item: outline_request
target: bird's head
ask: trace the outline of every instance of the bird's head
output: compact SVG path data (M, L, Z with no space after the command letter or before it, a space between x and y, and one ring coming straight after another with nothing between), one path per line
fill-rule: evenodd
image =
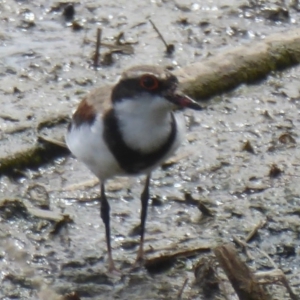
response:
M112 91L111 99L114 106L122 106L122 110L139 110L139 108L144 110L163 111L169 111L180 108L190 108L196 110L201 110L202 108L199 104L189 97L185 95L178 90L178 80L176 76L165 70L159 67L149 66L137 66L139 67L134 67L124 72L119 81L115 86Z

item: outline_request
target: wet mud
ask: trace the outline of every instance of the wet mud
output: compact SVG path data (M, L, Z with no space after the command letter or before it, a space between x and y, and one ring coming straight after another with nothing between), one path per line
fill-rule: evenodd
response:
M99 215L99 184L93 175L72 156L50 157L47 163L37 164L31 169L16 168L12 176L4 175L0 177L0 263L1 299L179 299L235 299L234 293L217 263L211 250L222 243L234 242L244 260L256 272L274 269L274 264L284 272L295 294L300 294L299 277L299 194L299 129L300 66L281 72L273 72L266 80L250 85L244 85L229 93L215 97L206 103L206 110L199 112L185 111L187 126L187 139L175 156L154 173L151 182L151 203L149 211L145 244L147 259L145 267L132 272L131 267L134 261L138 244L136 228L139 223L140 195L144 178L120 178L110 181L107 188L112 218L113 251L116 263L122 272L122 276L112 276L106 272L107 259L103 225ZM0 157L5 157L13 151L30 148L36 141L41 130L45 136L53 134L49 124L41 129L37 126L50 116L71 114L80 98L93 87L114 82L124 68L142 63L163 65L176 69L242 44L260 41L270 34L295 29L300 21L297 2L292 1L283 6L281 1L202 1L179 1L141 2L116 1L109 3L90 1L75 1L46 3L39 1L4 1L0 3L0 94ZM102 42L113 46L100 46L100 64L95 71L93 64L97 27L102 27ZM283 284L270 284L267 288L274 299L291 299ZM171 56L149 22L150 17L168 43L176 47ZM236 241L244 241L256 226L260 227L248 241L249 247L244 251ZM67 122L61 122L58 136L66 130ZM116 44L121 32L125 33ZM103 61L106 56L111 60Z

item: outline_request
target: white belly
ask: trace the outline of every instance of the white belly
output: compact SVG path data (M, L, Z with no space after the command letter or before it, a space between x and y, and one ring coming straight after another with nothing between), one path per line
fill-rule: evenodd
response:
M155 165L144 172L145 173L147 173L148 170L153 170L158 167L167 159L175 153L175 152L179 147L183 141L185 136L186 129L184 115L183 116L182 112L176 112L174 115L176 123L176 136L175 140L170 149L166 154L166 155L162 157L162 159L158 161Z
M72 128L70 132L67 133L66 137L66 141L67 145L72 153L80 160L85 163L90 170L102 181L117 175L123 175L124 173L119 166L119 164L111 153L103 139L103 126L102 121L97 119L92 126L87 125L83 125L78 127Z
M99 119L96 120L92 126L88 125L84 125L77 127L73 127L70 132L67 133L66 140L67 145L72 153L80 160L87 165L88 168L102 181L117 176L121 176L128 175L120 167L117 161L112 154L103 139L103 122ZM169 151L154 165L141 171L140 174L145 174L150 172L161 165L165 160L173 154L180 145L184 137L185 131L185 127L184 116L180 113L175 113L176 127L176 137L174 142ZM151 135L151 132L145 132L144 136Z

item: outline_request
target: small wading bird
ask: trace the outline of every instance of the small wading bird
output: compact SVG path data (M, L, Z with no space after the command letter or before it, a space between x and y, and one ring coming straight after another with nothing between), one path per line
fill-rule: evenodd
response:
M138 66L125 71L116 85L111 88L100 88L94 90L82 100L74 114L66 136L67 145L73 154L80 160L99 178L101 185L101 217L105 225L106 238L108 254L109 270L114 271L115 267L112 255L110 236L110 207L105 194L105 183L107 179L117 176L146 175L145 185L141 197L141 221L140 242L136 262L142 262L144 253L143 249L145 226L149 196L150 173L170 156L178 148L184 137L185 128L184 117L178 112L173 111L179 108L189 108L200 111L202 107L190 98L177 91L178 81L175 76L159 67L149 66Z

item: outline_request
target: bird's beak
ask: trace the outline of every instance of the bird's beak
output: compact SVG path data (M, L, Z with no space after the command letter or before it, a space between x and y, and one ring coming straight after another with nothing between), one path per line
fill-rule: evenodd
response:
M168 100L181 108L188 108L196 110L202 110L203 108L194 100L186 95L183 94L179 92L175 92L175 93L170 94L166 97Z

